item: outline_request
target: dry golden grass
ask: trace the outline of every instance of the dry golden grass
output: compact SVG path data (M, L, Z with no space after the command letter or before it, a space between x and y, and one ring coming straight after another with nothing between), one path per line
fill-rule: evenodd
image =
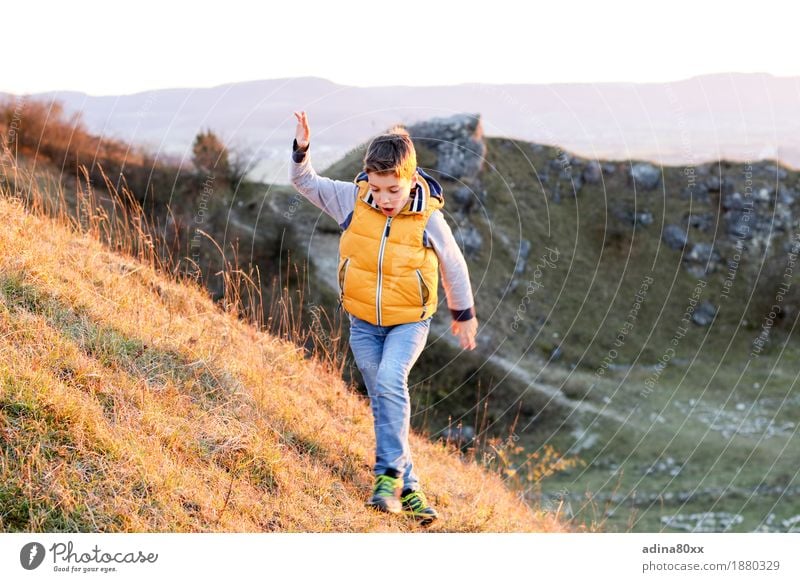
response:
M504 485L500 476L461 458L454 448L411 434L411 444L422 485L441 518L424 531L406 517L375 513L363 505L371 489L374 440L369 403L321 360L307 360L298 346L262 332L214 304L200 285L167 276L148 261L110 251L102 242L101 227L87 228L31 210L6 187L0 201L0 531L197 532L201 531L364 532L390 531L507 532L567 531L568 525L552 514L535 511Z

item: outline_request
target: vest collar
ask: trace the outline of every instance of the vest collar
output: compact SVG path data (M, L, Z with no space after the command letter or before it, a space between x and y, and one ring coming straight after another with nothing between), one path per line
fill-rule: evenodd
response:
M420 213L424 213L427 205L429 195L442 200L442 187L435 179L417 166L416 170L418 174L419 178L415 187L411 192L408 201L399 214ZM368 187L361 199L375 209L380 211L380 207L375 201ZM362 171L354 180L357 184L360 182L367 182L368 177L366 172Z

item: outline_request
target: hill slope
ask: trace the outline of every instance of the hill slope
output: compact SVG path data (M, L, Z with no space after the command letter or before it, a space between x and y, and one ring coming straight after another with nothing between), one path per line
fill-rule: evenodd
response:
M368 403L318 362L306 360L297 346L260 332L218 309L201 288L177 283L134 260L108 251L98 242L45 218L28 214L17 201L0 196L0 464L0 531L410 531L417 527L403 517L378 515L362 506L370 487L374 441ZM499 476L460 459L453 451L414 434L411 442L424 487L442 515L433 531L559 531L566 528L554 516L533 511L504 486Z

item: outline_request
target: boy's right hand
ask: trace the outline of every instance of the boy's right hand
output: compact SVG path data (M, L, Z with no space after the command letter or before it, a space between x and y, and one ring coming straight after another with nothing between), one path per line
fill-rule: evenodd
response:
M463 349L474 350L476 347L475 337L477 333L478 325L477 317L474 317L465 321L457 321L453 320L451 323L451 330L454 336L458 338L461 346Z
M295 138L300 148L306 148L310 142L310 130L307 115L305 111L301 111L299 112L293 112L297 120L296 133Z

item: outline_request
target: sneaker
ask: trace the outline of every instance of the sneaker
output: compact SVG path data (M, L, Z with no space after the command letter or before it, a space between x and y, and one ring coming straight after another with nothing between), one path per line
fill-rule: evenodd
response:
M373 491L372 497L366 505L381 511L392 513L400 513L402 508L399 496L403 483L402 478L397 476L397 471L393 469L387 469L384 474L376 476Z
M402 490L401 499L402 513L413 517L419 520L421 525L427 525L433 522L438 516L436 510L428 504L425 494L420 490Z

